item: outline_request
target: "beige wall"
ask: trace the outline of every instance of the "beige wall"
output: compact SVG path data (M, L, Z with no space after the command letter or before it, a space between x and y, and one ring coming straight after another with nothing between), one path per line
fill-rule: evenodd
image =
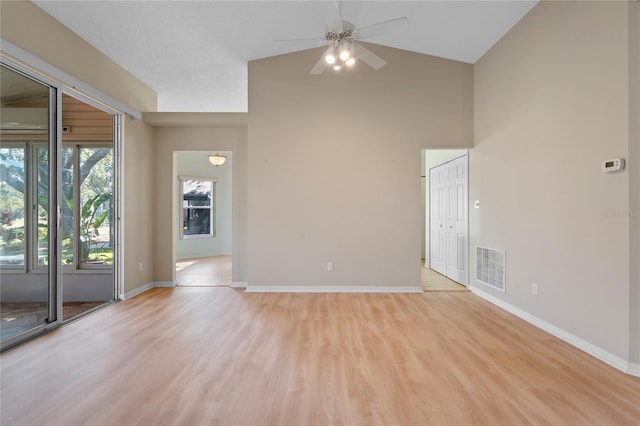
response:
M472 143L472 65L374 45L367 46L389 63L376 72L362 64L346 73L327 72L319 76L308 75L321 53L321 48L249 62L249 169L248 230L249 286L327 286L418 286L420 282L421 233L421 149L427 147L470 147ZM327 272L328 261L334 262L335 271Z
M246 127L239 125L227 126L222 123L212 126L186 126L176 125L162 126L164 116L167 123L186 121L190 119L190 113L159 113L154 116L153 122L155 126L154 157L154 231L155 245L154 252L154 282L161 282L166 285L175 281L175 252L172 245L177 238L178 228L177 181L174 158L176 151L229 151L233 152L232 223L233 282L246 282L246 181L247 165L246 154L247 134ZM215 118L216 113L210 115Z
M60 23L30 1L0 1L0 34L2 38L95 88L138 111L155 111L157 107L157 95L154 91Z
M123 178L121 182L123 205L123 267L124 277L123 281L124 293L130 292L141 286L153 282L154 269L153 248L155 243L153 229L154 188L153 173L154 169L153 158L153 129L142 121L127 119L124 124L124 138L122 146L122 157ZM142 271L138 268L142 262Z
M630 259L630 236L629 193L632 184L637 189L637 180L630 185L631 169L617 174L606 174L600 171L601 160L614 157L630 158L629 116L629 71L628 4L623 2L541 2L474 66L475 148L471 151L470 172L470 200L481 200L481 209L470 209L471 245L471 265L475 264L474 246L479 245L506 250L506 295L495 291L470 278L473 285L624 360L629 360L630 310L630 261L637 264L638 258ZM533 282L539 284L539 296L530 294ZM637 281L631 285L637 290Z

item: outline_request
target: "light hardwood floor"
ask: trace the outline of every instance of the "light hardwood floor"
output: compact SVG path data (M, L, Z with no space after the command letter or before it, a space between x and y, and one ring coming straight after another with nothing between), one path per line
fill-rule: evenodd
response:
M180 260L176 261L176 280L178 286L230 286L232 282L232 256L226 255Z
M38 326L45 324L48 313L47 303L0 303L0 339L5 340L28 331ZM76 316L109 302L99 301L90 301L88 302L63 302L63 320L68 320Z
M640 418L640 378L628 376L486 302L469 292L434 292L418 294L369 294L247 293L231 288L201 287L156 288L129 300L113 305L1 355L1 425L306 425L513 425L536 424L563 425L637 425Z
M421 269L421 286L424 291L468 291L466 287L429 268L425 267L423 262Z

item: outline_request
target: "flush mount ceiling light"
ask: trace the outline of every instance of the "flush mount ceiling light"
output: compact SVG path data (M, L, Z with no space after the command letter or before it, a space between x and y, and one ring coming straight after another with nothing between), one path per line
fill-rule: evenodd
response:
M215 165L217 167L224 164L226 160L226 156L224 156L218 153L210 155L209 154L208 158L211 164Z

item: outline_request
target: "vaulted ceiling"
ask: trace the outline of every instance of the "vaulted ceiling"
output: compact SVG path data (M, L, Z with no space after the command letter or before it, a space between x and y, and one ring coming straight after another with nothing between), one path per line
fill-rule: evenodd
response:
M523 17L538 2L529 0L473 1L349 1L337 2L333 0L296 1L76 1L36 0L34 3L156 91L160 111L220 112L245 112L248 104L247 63L252 60L318 47L318 42L273 43L277 39L323 37L328 23L332 22L340 9L344 19L359 27L406 15L410 23L409 27L401 31L372 38L368 42L470 63L474 63Z

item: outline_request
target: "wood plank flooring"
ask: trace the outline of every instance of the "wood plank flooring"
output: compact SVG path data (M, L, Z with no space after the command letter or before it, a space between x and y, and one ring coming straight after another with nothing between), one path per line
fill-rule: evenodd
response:
M113 305L1 355L1 425L360 425L514 425L537 424L562 425L637 425L640 419L640 378L628 376L486 302L469 292L434 292L419 294L370 294L246 293L232 288L210 287L155 288L137 297Z
M48 315L48 308L47 303L32 302L34 303L0 303L0 339L5 340L26 332L44 324ZM85 302L63 302L63 320L68 320L74 317L90 310L107 302L103 301L89 301Z
M230 286L232 282L232 256L226 255L215 256L200 258L178 260L176 263L176 280L178 286Z
M437 272L422 265L421 270L421 286L424 291L468 291L468 289L463 285L456 282Z

